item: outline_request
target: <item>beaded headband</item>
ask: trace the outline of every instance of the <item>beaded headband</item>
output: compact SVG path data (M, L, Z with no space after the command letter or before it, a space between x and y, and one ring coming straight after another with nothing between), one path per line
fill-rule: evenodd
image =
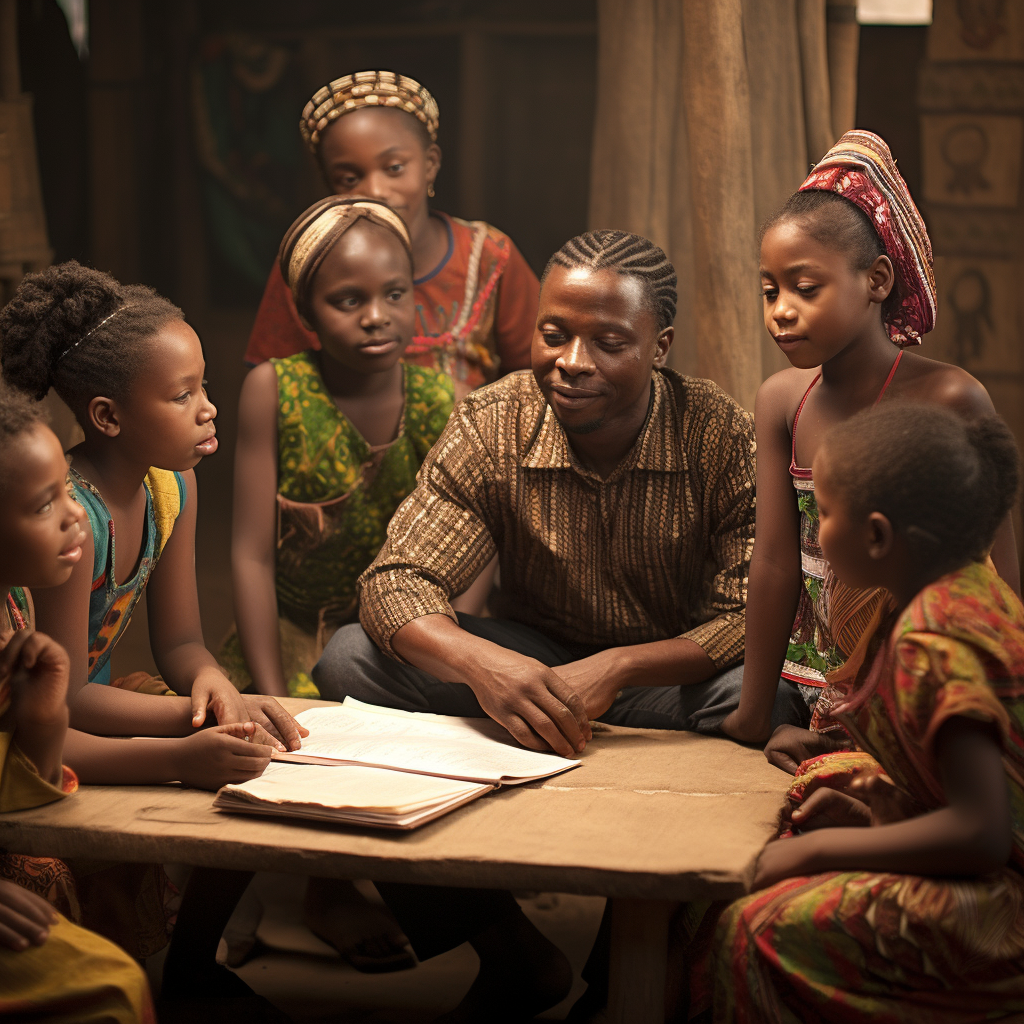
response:
M417 118L426 128L432 141L436 141L439 118L438 106L430 92L417 81L409 77L384 70L359 72L336 79L316 92L303 110L299 126L302 137L311 151L317 154L323 131L338 117L364 107L392 108L408 113Z
M133 304L125 304L112 312L64 350L57 357L54 363L59 363L72 351L84 342L112 319L122 312L132 307Z

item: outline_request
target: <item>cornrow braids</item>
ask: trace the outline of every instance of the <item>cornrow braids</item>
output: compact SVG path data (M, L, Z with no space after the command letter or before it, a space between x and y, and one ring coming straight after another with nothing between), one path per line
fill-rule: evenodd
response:
M180 309L145 285L121 285L111 275L70 261L24 277L11 301L0 312L0 357L4 381L40 401L52 386L84 427L89 402L99 394L122 400L130 393L134 379L144 361L148 341L166 322L184 318Z
M660 247L645 237L617 230L601 229L576 236L564 244L549 260L542 276L542 282L554 265L570 269L613 269L619 274L638 277L644 284L650 310L655 317L660 331L672 326L676 312L677 294L677 278L673 265Z
M938 405L891 400L862 411L830 429L822 442L830 468L835 466L834 485L857 515L865 516L875 511L885 514L924 563L946 572L987 556L997 531L1016 499L1020 480L1019 454L1012 434L1005 422L995 414L970 423L949 410Z

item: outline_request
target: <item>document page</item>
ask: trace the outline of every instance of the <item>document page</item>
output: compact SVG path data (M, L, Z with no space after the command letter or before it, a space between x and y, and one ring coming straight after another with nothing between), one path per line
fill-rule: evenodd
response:
M499 725L486 718L482 720L403 712L348 701L340 707L310 709L298 715L297 720L311 732L298 752L273 753L276 761L312 764L356 764L499 785L515 784L552 776L579 766L579 761L519 748Z

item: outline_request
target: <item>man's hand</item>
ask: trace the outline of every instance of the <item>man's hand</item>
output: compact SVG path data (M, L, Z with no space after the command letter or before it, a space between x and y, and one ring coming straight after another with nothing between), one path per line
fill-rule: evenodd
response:
M180 740L172 741L177 744L173 773L178 781L195 788L215 790L226 784L238 784L260 776L269 763L273 752L271 747L258 743L257 735L264 731L253 722L248 722L214 726Z
M470 685L482 708L490 717L501 724L523 746L537 750L551 750L565 757L575 757L592 737L587 711L581 698L556 671L535 660L506 650L502 656L481 668Z
M831 739L828 734L815 732L790 725L781 725L773 733L764 751L766 757L774 766L794 775L802 762L825 753L843 749L843 744Z
M208 711L212 712L219 726L254 721L246 702L231 682L218 669L204 667L196 678L191 689L192 725L198 729L205 723ZM268 744L283 752L286 748L277 735L273 735L260 721L255 721L254 741L261 744ZM270 731L278 732L262 709L259 716L270 725ZM282 714L288 714L281 708Z
M58 916L51 905L40 896L10 881L0 880L0 947L19 952L31 945L41 946L48 940L50 927L58 922Z
M612 705L622 687L617 669L616 650L613 648L577 661L554 667L552 671L556 674L581 698L589 720L597 720Z
M741 705L727 715L721 724L720 728L721 732L740 743L753 744L763 744L768 740L771 734L771 727L770 718L753 718L746 713Z

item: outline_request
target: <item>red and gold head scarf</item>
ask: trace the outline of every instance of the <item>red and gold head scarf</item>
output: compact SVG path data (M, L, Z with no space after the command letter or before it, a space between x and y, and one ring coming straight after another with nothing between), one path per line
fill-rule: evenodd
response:
M931 245L924 222L886 144L878 135L862 130L846 132L812 171L799 190L831 191L850 201L866 214L879 236L894 268L896 300L890 304L885 319L890 339L901 347L920 343L922 336L933 329L937 310L936 293Z

